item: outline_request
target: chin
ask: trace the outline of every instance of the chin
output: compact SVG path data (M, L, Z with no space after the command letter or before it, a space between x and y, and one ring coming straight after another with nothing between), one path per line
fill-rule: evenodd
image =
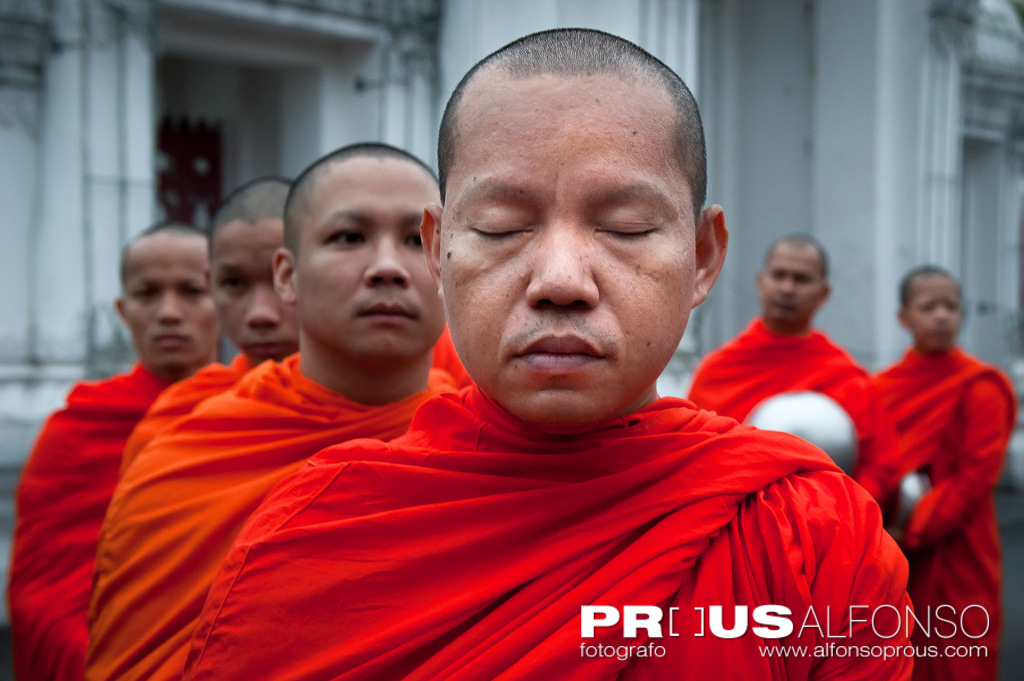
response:
M503 404L505 409L519 420L532 426L542 432L557 435L568 435L582 433L602 427L609 421L621 415L621 409L595 400L586 400L575 394L537 395L537 399L531 399L524 403L514 400Z

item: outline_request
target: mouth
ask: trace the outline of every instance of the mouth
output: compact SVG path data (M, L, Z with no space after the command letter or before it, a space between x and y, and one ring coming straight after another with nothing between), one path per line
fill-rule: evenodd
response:
M546 336L532 342L516 355L532 370L544 373L565 373L583 369L605 358L603 354L591 343L577 336Z
M154 343L158 349L165 350L176 350L184 348L191 341L187 335L167 333L169 334L161 334L154 337Z
M396 302L379 302L361 309L357 312L359 317L382 322L399 322L416 319L417 316L414 310L407 306Z
M246 354L266 358L283 359L283 355L289 354L290 345L286 343L278 341L261 341L252 343L246 344L245 349Z

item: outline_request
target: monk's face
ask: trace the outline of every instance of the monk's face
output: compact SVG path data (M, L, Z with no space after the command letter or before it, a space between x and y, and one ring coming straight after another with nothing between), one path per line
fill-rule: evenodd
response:
M279 218L264 218L252 224L237 219L222 225L213 234L211 246L211 276L213 297L223 331L231 341L254 365L268 359L279 361L298 350L298 323L293 306L285 305L274 288L273 273L273 254L283 246L283 220Z
M910 297L907 303L900 311L899 318L901 323L914 337L915 348L922 353L946 352L952 349L956 344L963 318L959 288L954 280L942 275L926 275L917 277L912 283Z
M831 289L824 277L821 260L814 246L800 244L780 243L769 256L762 271L757 274L757 286L765 323L774 332L785 335L802 335L808 332L815 314L828 298Z
M424 236L445 304L452 336L468 372L483 391L516 417L549 432L578 432L656 400L655 382L678 345L692 308L704 300L720 269L727 235L720 207L708 208L696 222L688 180L673 157L675 111L666 91L639 78L630 83L613 76L573 78L550 75L517 79L498 72L483 72L470 84L459 107L457 147L447 186L445 206L430 206L424 220Z
M152 373L166 380L175 381L186 377L215 359L218 323L208 285L208 260L206 240L202 237L170 232L161 232L139 240L130 247L125 257L124 295L115 302L116 309L129 330L141 364Z
M383 370L416 360L431 352L444 327L443 310L428 269L418 229L426 203L438 201L438 185L428 172L413 162L390 158L356 157L323 168L313 187L308 206L300 224L299 252L279 251L275 271L283 298L295 304L300 318L303 368L322 378L354 366L379 366Z

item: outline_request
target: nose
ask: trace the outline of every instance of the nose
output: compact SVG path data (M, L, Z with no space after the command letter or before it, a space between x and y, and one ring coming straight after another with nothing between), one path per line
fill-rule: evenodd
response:
M281 300L270 283L254 285L251 301L246 313L245 322L248 327L263 328L277 326L280 322L280 310Z
M402 287L408 286L410 281L410 274L403 260L400 245L390 238L384 238L379 241L373 251L372 259L365 271L365 283L369 286L396 285Z
M778 291L783 294L790 294L794 293L796 283L794 277L784 276L777 280Z
M556 225L547 226L544 237L532 246L532 252L529 256L533 261L531 279L526 292L528 303L533 308L549 307L591 309L597 305L599 300L599 290L594 278L592 238L581 228L573 225Z
M158 311L158 321L162 324L174 324L183 320L183 301L180 295L172 291L168 291L161 296Z

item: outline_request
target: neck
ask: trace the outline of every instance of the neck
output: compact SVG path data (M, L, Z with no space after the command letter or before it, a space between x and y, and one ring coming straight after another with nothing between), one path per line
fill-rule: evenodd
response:
M811 327L810 323L793 323L762 317L762 320L765 326L771 333L781 336L805 336L810 333Z
M936 356L950 354L954 348L937 348L929 346L915 344L915 349L919 354L927 356Z
M168 382L173 383L189 378L202 368L215 361L217 359L212 355L200 364L191 365L149 366L143 363L143 366L148 372L161 379Z
M303 342L299 355L299 369L305 377L350 400L363 405L374 406L396 403L427 389L432 359L432 352L406 360L354 357L342 357L324 351L311 342Z

